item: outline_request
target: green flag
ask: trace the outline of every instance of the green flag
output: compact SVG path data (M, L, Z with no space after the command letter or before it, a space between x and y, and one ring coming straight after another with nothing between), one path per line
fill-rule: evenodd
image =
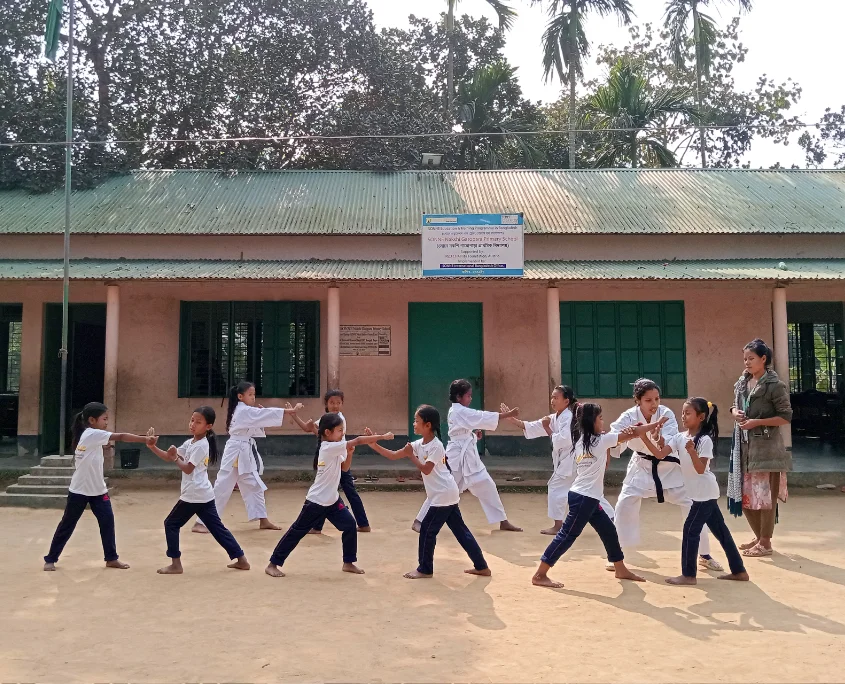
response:
M52 61L55 61L57 49L59 44L60 33L62 21L63 9L63 0L50 0L48 8L47 22L45 33L45 56Z

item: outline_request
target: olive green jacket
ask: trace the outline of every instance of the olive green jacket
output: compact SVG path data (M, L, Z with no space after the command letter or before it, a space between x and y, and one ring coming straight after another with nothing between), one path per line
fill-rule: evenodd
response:
M748 431L748 442L742 444L742 464L744 472L781 472L792 471L792 453L785 448L780 427L759 427ZM751 393L746 411L747 419L765 419L780 417L791 423L793 413L790 401L789 389L778 377L774 371L768 370L760 379L757 385ZM737 399L747 394L747 389L744 390L742 377L735 387ZM743 409L739 401L733 408Z

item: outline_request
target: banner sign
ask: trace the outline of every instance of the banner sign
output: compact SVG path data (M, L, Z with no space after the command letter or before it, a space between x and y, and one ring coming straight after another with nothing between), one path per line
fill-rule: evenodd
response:
M523 277L524 268L523 213L509 214L424 214L422 221L422 268L424 277Z

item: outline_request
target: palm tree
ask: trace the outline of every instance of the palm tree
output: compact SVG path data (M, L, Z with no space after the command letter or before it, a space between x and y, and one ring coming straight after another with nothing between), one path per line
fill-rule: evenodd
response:
M641 74L637 64L629 58L621 58L612 68L606 84L600 86L588 100L584 123L599 132L606 131L593 166L600 167L615 167L627 161L633 169L641 166L656 167L677 167L676 155L658 137L667 115L678 114L696 116L696 110L687 104L692 92L687 88L672 88L650 92L648 80Z
M527 141L520 133L531 129L529 122L509 116L497 107L503 87L514 80L515 68L501 62L476 70L471 81L461 84L458 95L458 116L464 132L469 134L461 140L460 152L466 168L475 168L480 160L482 168L500 168L508 165L508 160L503 156L508 150L508 142L515 143L527 166L536 167L543 159L543 154ZM495 134L486 137L482 134Z
M447 40L447 84L445 100L445 111L448 113L454 100L454 66L453 43L455 12L456 7L460 0L447 0L446 28ZM499 0L485 0L496 12L499 22L499 28L503 30L511 28L517 12L507 4Z
M668 0L665 15L665 26L670 32L670 47L674 64L679 69L686 70L687 45L689 36L687 29L690 18L692 19L692 35L695 51L696 105L699 112L703 115L702 94L702 78L709 75L712 64L712 49L717 39L717 31L713 18L701 12L701 8L711 5L711 0ZM706 146L704 123L700 118L699 129L700 152L702 168L707 167ZM749 11L752 6L752 0L721 0L725 2L737 2L740 11Z
M543 35L544 58L543 56L544 75L548 80L554 71L562 83L568 80L569 88L569 169L576 168L576 142L575 138L576 122L576 79L583 75L582 59L589 54L590 45L584 30L584 24L587 13L591 11L597 12L602 17L613 14L617 15L622 23L629 24L634 13L630 0L548 0L548 13L551 18ZM542 4L544 0L532 0L532 5Z

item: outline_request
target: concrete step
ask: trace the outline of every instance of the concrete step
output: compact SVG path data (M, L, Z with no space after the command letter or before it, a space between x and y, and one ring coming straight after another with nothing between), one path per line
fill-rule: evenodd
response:
M30 470L31 475L43 476L72 476L74 471L73 467L58 467L37 465L39 466L33 466Z
M53 494L66 495L68 491L68 484L47 485L37 484L18 483L10 485L6 488L6 492L10 494Z
M60 494L39 492L33 493L28 493L6 492L0 493L0 507L17 507L34 508L57 509L64 509L66 504L67 496L67 490ZM116 490L110 487L109 492L110 497L116 494Z
M69 487L71 480L71 476L43 476L33 475L24 475L18 478L18 484L25 485L59 486Z
M40 463L41 466L52 467L73 467L73 456L66 456L52 455L42 457Z

